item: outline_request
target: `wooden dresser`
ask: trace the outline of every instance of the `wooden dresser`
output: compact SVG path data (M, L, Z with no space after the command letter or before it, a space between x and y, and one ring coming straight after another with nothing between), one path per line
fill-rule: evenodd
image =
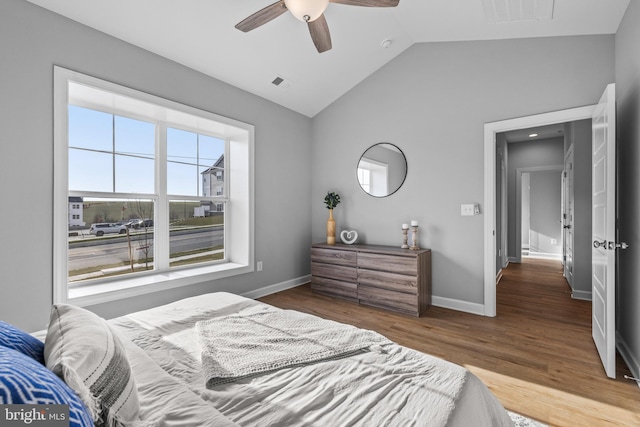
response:
M431 252L428 248L415 251L388 246L376 245L349 245L341 244L329 245L322 243L311 245L311 287L314 292L416 316L420 316L431 303Z

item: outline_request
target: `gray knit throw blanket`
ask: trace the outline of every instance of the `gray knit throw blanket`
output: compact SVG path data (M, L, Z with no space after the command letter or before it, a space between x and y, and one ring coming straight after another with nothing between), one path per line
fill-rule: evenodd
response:
M283 310L272 308L263 308L256 312L245 314L235 314L197 322L196 329L201 349L202 366L207 388L254 375L288 367L344 357L367 349L372 346L383 345L392 343L387 338L373 331L362 329L291 310Z

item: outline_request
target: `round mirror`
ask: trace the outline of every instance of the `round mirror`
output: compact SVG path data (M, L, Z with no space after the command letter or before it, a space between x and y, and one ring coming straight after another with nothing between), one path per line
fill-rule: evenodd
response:
M373 197L386 197L396 192L402 185L406 177L407 169L407 161L402 151L396 145L389 143L378 143L368 148L363 154L359 160L356 173L358 181L362 189Z

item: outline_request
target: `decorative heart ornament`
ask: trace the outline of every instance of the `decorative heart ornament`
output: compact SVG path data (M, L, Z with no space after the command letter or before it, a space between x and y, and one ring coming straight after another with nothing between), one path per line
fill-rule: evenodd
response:
M350 231L344 230L340 233L340 237L344 244L354 244L358 237L358 235L357 231L353 230Z

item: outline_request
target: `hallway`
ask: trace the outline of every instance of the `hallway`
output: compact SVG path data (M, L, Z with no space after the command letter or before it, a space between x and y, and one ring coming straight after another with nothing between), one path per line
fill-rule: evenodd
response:
M591 336L591 302L571 299L571 290L563 275L561 261L530 258L523 258L522 263L509 265L503 272L503 277L497 287L497 318L511 329L513 336L514 359L523 358L519 363L529 364L527 377L532 382L544 386L535 400L538 414L533 416L553 424L564 425L567 419L572 419L576 425L639 425L637 402L640 398L640 389L632 382L623 377L631 374L621 357L617 356L617 380L606 378ZM523 371L513 375L524 379ZM576 417L576 409L584 418Z

